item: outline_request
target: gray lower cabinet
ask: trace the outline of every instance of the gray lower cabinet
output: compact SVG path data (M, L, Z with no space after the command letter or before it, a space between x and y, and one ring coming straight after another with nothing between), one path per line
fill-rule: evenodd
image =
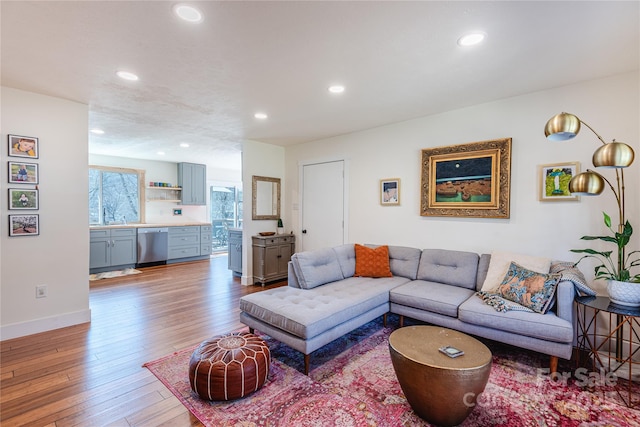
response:
M253 270L254 282L258 282L263 285L268 282L280 279L286 279L288 275L288 263L291 257L295 252L295 236L291 235L280 235L278 236L252 236Z
M228 233L228 268L232 271L234 275L241 276L242 274L242 230L236 229L231 229Z
M211 252L211 232L212 228L209 224L205 226L190 226L168 227L168 263L182 261L188 259L204 259L210 256Z
M132 267L136 264L137 250L137 234L135 228L114 228L108 229L90 230L90 272L96 272L100 270L106 270L115 267Z
M200 255L205 256L210 256L212 252L212 226L200 226L201 246L201 251Z
M186 226L182 227L168 227L168 260L199 256L201 252L200 226Z

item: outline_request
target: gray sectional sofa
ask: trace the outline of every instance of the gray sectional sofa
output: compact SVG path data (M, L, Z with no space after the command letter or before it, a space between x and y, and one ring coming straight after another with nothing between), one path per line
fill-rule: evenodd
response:
M498 312L475 295L483 283L490 263L490 255L457 251L389 246L389 261L392 277L373 278L367 277L355 277L355 252L353 243L340 246L294 254L289 265L288 286L268 290L244 296L240 300L240 320L252 330L257 329L303 353L305 362L305 373L308 374L311 353L324 345L380 316L385 316L390 312L400 315L401 327L405 316L422 321L550 355L550 368L553 373L557 370L558 358L570 359L574 341L574 284L566 279L558 284L554 308L545 314L517 311Z

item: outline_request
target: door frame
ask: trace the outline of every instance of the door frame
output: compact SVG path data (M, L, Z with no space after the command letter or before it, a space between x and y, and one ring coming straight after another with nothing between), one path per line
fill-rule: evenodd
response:
M337 158L331 157L329 158L323 158L298 162L298 182L299 186L298 197L298 223L300 227L298 233L300 236L300 243L301 251L304 251L303 242L302 231L304 227L303 221L304 171L304 167L318 164L338 162L342 161L344 166L343 173L343 243L349 242L348 236L349 212L349 166L350 162L348 158L340 157Z

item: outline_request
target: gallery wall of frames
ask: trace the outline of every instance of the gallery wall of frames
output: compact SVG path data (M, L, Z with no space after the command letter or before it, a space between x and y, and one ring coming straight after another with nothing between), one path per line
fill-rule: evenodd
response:
M39 138L28 136L8 134L8 205L9 237L37 236L40 234L39 217L39 168Z

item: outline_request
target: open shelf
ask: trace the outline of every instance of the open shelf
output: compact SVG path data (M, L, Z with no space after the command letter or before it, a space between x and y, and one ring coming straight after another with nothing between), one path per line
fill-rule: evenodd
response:
M169 202L176 203L181 202L181 194L182 188L178 187L146 187L147 191L147 195L146 200L149 202Z

